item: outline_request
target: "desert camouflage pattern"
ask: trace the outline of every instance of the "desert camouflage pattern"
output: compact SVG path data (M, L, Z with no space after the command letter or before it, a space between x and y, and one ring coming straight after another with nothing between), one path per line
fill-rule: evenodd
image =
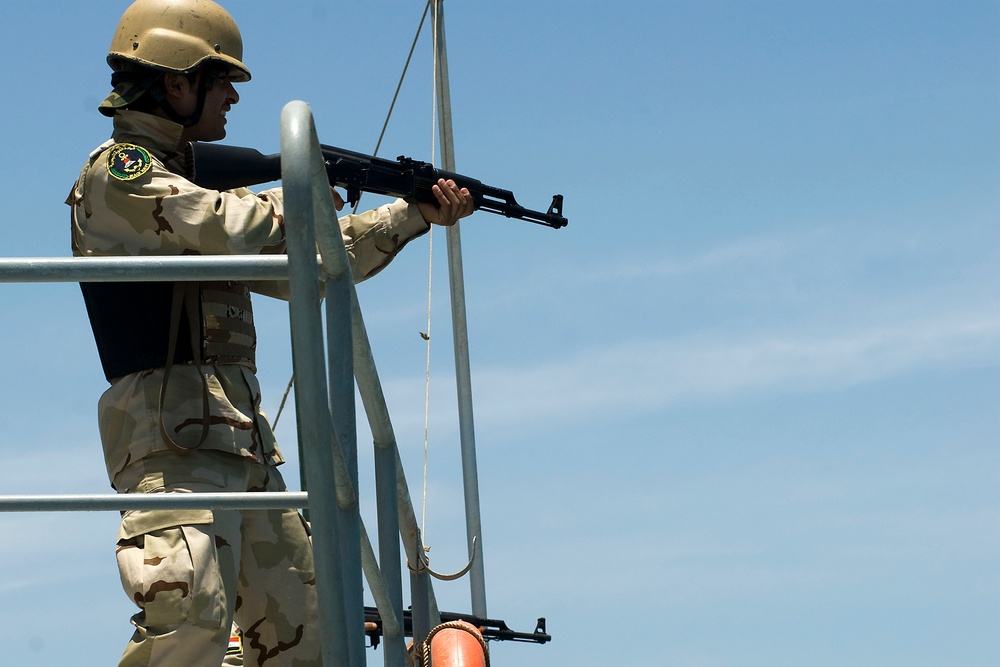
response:
M160 414L164 428L175 444L183 448L224 451L262 463L276 465L283 461L268 421L261 408L261 390L255 374L243 364L218 364L199 368L191 365L173 366L165 392L164 408ZM158 419L160 390L163 383L164 369L155 369L121 377L99 398L98 421L108 469L113 488L122 489L117 477L129 463L141 460L152 453L170 449L161 436ZM206 440L199 446L204 418L202 372L207 375L210 426Z
M116 115L113 138L91 153L67 201L72 209L73 254L85 257L136 255L240 254L282 253L285 249L283 201L280 187L256 194L245 188L223 193L198 187L181 175L189 172L179 124L144 113L124 110ZM260 390L252 370L238 364L216 364L202 368L209 373L210 400L209 435L200 448L229 452L263 463L277 464L283 461L260 405ZM109 477L116 488L115 478L126 465L167 447L160 435L155 416L163 369L155 369L115 379L99 403L99 419ZM407 242L429 229L416 207L400 200L375 210L341 218L340 224L355 280L364 280L384 268ZM173 367L163 413L168 434L179 444L193 446L199 441L202 429L201 378L195 365ZM142 176L128 181L116 179L107 169L107 157L116 145L125 143L141 146L153 157L153 164ZM288 295L284 284L256 283L249 286L255 291L279 297ZM246 337L252 337L252 311L241 316L251 324Z
M297 511L132 511L123 516L117 554L124 589L141 610L133 619L136 630L119 664L128 667L238 664L306 667L319 664L319 644L312 625L316 612L309 531ZM75 256L283 253L285 246L282 190L278 188L256 193L243 189L223 193L198 187L182 176L189 172L179 124L138 112L122 111L115 114L113 138L91 153L67 200L72 210L72 247ZM276 468L283 460L261 405L260 387L250 363L173 365L163 401L162 419L165 430L178 445L195 447L201 439L206 414L203 410L203 376L208 382L208 438L193 452L181 455L169 448L159 433L158 404L164 369L152 369L116 378L99 401L98 418L107 469L113 488L125 493L224 491L279 491L285 488ZM415 206L400 201L339 221L355 279L362 280L382 270L408 241L427 231L428 226ZM152 164L133 180L122 180L109 174L107 155L123 142L144 148L152 158ZM234 622L243 630L242 654L226 655ZM280 297L286 294L285 284L250 284L254 291ZM239 318L252 324L246 335L253 335L251 311Z
M316 614L315 581L308 527L295 510L145 510L125 512L118 537L117 557L124 590L141 610L131 620L136 629L120 661L121 667L238 664L240 659L249 665L303 667L320 665L320 641L313 622ZM126 467L119 479L124 493L282 491L286 488L278 470L221 452L197 451L183 457L167 452L153 454ZM243 631L242 654L226 656L234 621Z
M73 251L79 256L215 254L255 254L284 252L284 225L282 191L276 187L256 194L247 189L221 192L198 187L183 176L190 172L185 147L180 143L181 125L138 111L118 111L114 119L114 136L91 153L66 202L73 208ZM384 268L406 243L430 229L415 206L399 200L374 210L341 218L340 225L355 280L361 282ZM145 148L153 158L153 167L140 178L124 182L111 176L106 167L108 154L118 144L129 143Z
M202 317L201 334L203 343L202 354L203 360L210 363L244 363L255 372L256 331L254 326L250 291L247 285L234 281L202 282L199 291Z

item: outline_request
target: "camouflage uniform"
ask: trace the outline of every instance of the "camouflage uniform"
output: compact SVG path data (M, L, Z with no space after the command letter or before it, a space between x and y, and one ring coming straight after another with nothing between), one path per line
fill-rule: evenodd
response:
M125 512L119 534L117 555L124 589L141 609L132 619L136 629L120 665L221 665L234 619L243 630L246 663L261 665L319 665L319 641L312 623L316 608L309 531L297 511L161 510ZM99 402L99 426L111 485L121 493L286 490L277 467L283 460L263 411L252 353L255 341L248 291L239 283L201 285L203 325L214 317L211 307L221 307L247 355L208 357L208 364L170 363L170 379L161 398L165 367L147 368L114 378ZM72 208L73 253L80 256L283 253L284 249L283 201L280 187L256 194L244 189L222 193L197 187L182 175L187 173L180 125L136 110L116 113L113 138L91 153L67 201ZM399 200L374 211L341 219L341 228L356 280L367 278L383 268L408 241L429 229L416 207ZM129 181L113 174L114 154L124 144L141 147L150 160ZM253 290L280 295L282 285L252 285Z

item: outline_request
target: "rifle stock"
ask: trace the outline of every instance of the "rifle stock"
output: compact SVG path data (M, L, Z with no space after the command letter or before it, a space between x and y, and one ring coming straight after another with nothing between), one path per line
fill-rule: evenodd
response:
M562 214L563 196L556 194L545 212L528 209L519 205L511 191L487 185L476 179L434 168L431 164L401 156L394 161L321 144L322 152L330 185L346 188L348 202L355 205L362 191L403 198L409 201L437 203L431 188L441 178L454 181L461 187L468 188L476 209L556 228L564 227L569 223ZM277 181L281 178L280 154L265 155L255 149L199 142L191 142L190 180L200 186L217 190L226 190Z

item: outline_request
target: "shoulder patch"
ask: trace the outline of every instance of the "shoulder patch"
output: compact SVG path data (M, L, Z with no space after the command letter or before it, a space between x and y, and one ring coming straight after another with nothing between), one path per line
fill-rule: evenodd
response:
M145 174L152 167L152 159L149 153L143 148L132 144L123 143L112 146L107 156L107 168L110 175L118 180L127 181L133 180Z

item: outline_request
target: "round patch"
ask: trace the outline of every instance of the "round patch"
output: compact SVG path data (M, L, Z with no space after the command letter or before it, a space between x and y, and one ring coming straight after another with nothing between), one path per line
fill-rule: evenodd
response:
M136 179L146 173L152 165L151 155L143 148L132 144L117 144L110 149L107 159L107 168L111 176L122 181L128 181Z

